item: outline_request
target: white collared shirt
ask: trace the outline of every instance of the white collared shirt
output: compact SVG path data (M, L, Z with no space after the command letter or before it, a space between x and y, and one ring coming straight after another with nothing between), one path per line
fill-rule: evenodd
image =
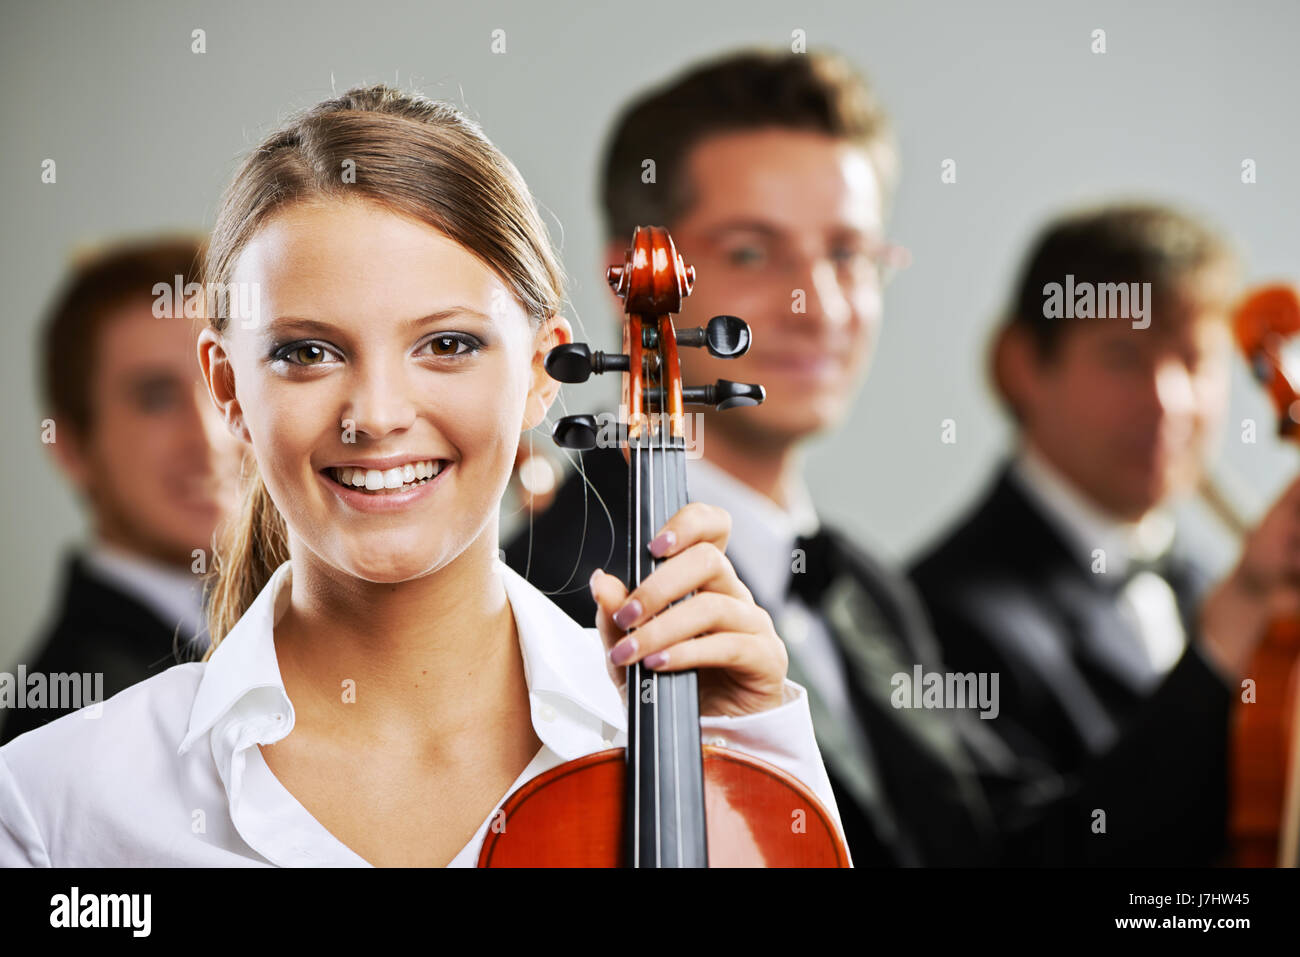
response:
M104 703L71 713L0 747L0 866L369 866L367 862L327 831L273 775L257 746L281 740L293 730L295 716L278 667L272 631L290 600L291 562L282 565L207 662L182 663L123 691ZM544 745L501 800L546 769L590 753L626 745L626 713L622 696L608 674L604 644L595 628L582 628L527 581L498 560L496 565L515 616L535 730ZM702 740L742 751L780 767L809 786L839 826L839 816L817 745L803 687L787 680L785 703L773 710L737 717L702 717ZM495 808L450 866L474 866Z
M792 555L797 536L815 535L820 524L805 485L797 480L789 491L790 509L785 509L720 468L702 458L687 461L688 486L691 499L725 508L733 519L726 553L753 594L756 602L771 614L778 632L809 683L852 742L865 766L875 772L875 763L870 741L853 709L843 661L821 616L788 592L792 571Z
M190 642L206 647L208 634L203 611L203 583L199 576L131 553L109 543L94 541L83 552L85 564L92 574L142 603L170 628L179 627L182 644Z
M1175 532L1174 519L1163 511L1153 512L1137 522L1123 522L1105 513L1076 490L1036 449L1026 443L1021 447L1012 465L1013 475L1045 512L1049 520L1059 529L1085 569L1094 567L1094 550L1104 551L1106 574L1123 576L1133 559L1156 559L1170 548ZM1167 581L1148 570L1133 577L1118 594L1119 613L1135 628L1156 674L1165 675L1183 654L1188 640L1179 612L1176 596Z

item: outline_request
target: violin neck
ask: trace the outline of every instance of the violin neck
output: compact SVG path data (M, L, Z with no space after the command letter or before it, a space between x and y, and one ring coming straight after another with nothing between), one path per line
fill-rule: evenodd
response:
M634 867L707 867L707 853L697 677L695 672L654 672L635 663L628 670L627 820L626 824L627 860ZM629 510L629 572L633 589L651 573L657 564L647 545L664 522L687 503L684 439L667 437L630 439Z

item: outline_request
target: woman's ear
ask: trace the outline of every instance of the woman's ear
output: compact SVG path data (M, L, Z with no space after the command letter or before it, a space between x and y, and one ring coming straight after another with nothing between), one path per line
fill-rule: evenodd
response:
M233 368L222 337L208 325L200 331L198 342L198 357L204 380L213 403L222 415L230 432L247 443L252 441L245 424L241 406L236 395Z
M534 348L531 364L531 378L524 418L520 431L526 431L540 424L557 396L561 384L547 373L544 364L546 356L552 348L573 341L571 326L565 318L557 314L546 318L536 331L534 338Z
M531 380L521 432L531 429L541 423L558 394L560 382L550 377L545 368L544 361L548 352L556 346L572 342L572 328L565 318L557 314L545 319L534 336L534 349L531 366Z

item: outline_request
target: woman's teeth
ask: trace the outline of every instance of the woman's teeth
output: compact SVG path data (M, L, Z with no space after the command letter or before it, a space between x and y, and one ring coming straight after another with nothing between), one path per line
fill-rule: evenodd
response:
M328 471L334 480L346 486L371 492L375 492L398 489L408 486L421 484L439 474L446 463L440 460L427 460L385 470L367 469L356 467L330 468Z

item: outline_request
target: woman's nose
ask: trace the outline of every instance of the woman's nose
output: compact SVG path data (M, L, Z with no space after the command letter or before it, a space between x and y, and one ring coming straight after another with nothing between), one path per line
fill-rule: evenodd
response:
M411 426L416 418L416 406L409 396L405 379L400 371L375 368L364 372L358 376L351 391L342 416L344 430L352 429L376 439Z

